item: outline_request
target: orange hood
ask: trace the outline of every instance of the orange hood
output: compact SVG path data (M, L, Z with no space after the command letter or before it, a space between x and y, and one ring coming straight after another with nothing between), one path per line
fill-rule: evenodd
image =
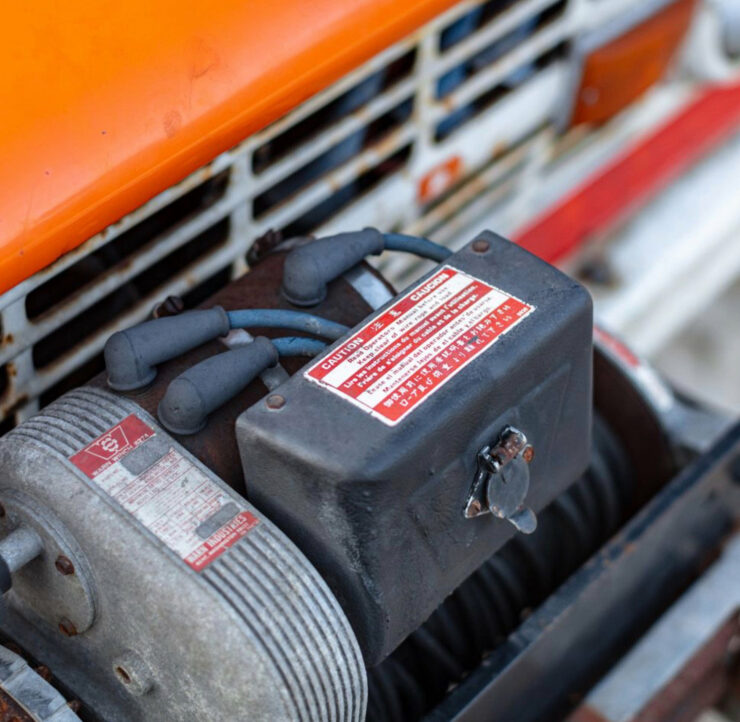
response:
M213 3L184 3L180 0L70 0L42 0L38 3L10 3L3 11L1 54L4 58L0 88L0 292L10 288L270 122L450 6L455 0L352 0L223 0Z

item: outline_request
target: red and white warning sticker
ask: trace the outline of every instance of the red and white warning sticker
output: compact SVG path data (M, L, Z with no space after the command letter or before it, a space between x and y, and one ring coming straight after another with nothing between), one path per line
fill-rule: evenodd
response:
M213 479L175 448L167 437L157 433L136 415L131 414L71 457L70 461L196 571L200 571L240 539L258 523L258 518L226 492Z
M310 367L304 374L308 379L337 394L389 425L394 425L453 377L476 357L535 310L534 306L455 268L444 266L434 275L410 291L329 354Z

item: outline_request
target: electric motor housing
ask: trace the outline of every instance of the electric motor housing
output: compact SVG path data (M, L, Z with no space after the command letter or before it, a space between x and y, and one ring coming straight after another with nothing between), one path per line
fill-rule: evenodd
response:
M522 505L536 513L578 477L588 465L590 442L592 355L592 301L583 286L525 250L491 233L483 233L405 292L373 314L277 390L279 404L261 401L240 414L236 427L248 497L286 532L321 571L349 616L369 665L378 662L424 621L444 597L516 532L515 526L493 514L471 514L476 479L481 480L481 450L494 448L511 428L527 439L527 469L520 462L498 479L498 494L504 496L527 475L530 486ZM509 500L485 497L481 504L499 513Z
M209 418L207 426L197 434L176 437L161 427L155 413L171 381L189 367L252 338L246 331L236 331L227 338L213 340L158 366L156 378L149 386L125 392L112 391L105 373L68 393L0 439L0 544L22 528L39 536L42 552L12 575L12 589L1 598L1 631L54 673L58 680L101 719L114 721L215 719L288 720L364 720L367 697L366 669L353 630L325 581L295 545L259 510L247 501L233 425L237 415L306 362L292 357L267 372ZM203 305L209 308L291 308L279 291L286 252L268 255L247 274L229 284ZM337 278L316 313L353 326L373 309L365 298L390 297L390 287L364 264L353 270L352 281ZM137 495L146 490L150 504L137 507ZM249 329L261 335L280 335L276 329ZM200 505L188 492L199 488Z
M364 664L350 625L325 583L300 552L267 518L215 476L131 400L91 387L82 387L62 397L0 441L2 537L19 524L32 529L43 539L43 553L16 573L2 613L2 630L55 672L57 677L103 719L111 721L212 719L297 720L338 719L359 722L364 718L367 692Z

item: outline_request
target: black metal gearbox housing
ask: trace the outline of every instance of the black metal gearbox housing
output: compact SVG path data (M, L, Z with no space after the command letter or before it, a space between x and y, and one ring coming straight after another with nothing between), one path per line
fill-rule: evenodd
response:
M589 462L592 370L592 304L588 292L574 280L519 247L487 231L470 243L445 262L537 308L478 356L393 427L297 373L279 389L286 402L277 410L261 401L244 412L237 419L237 436L249 498L289 534L327 579L348 614L369 665L379 662L430 615L444 598L517 531L508 521L488 515L465 519L464 508L477 468L477 452L510 425L524 432L534 449L526 505L538 512L577 479Z

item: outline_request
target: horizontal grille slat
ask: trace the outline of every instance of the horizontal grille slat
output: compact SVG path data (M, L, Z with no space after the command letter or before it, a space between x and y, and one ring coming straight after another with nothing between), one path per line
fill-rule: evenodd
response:
M451 238L454 224L448 219L456 202L467 219L481 203L497 203L505 193L494 178L502 141L510 150L549 120L552 110L544 105L528 118L511 109L521 97L533 109L531 87L550 98L557 79L564 80L567 69L554 53L575 31L568 0L469 0L455 6L218 158L0 297L0 406L6 413L0 432L101 368L101 351L109 333L146 318L157 301L168 295L187 295L199 302L220 284L246 271L246 252L253 239L274 228L288 235L340 230L343 224L380 226L389 230L420 228ZM433 204L419 196L421 184L429 170L457 155L463 172L456 184L475 178L493 188L474 203L464 191L452 196L448 187ZM513 126L496 123L497 112L522 119ZM522 146L522 162L511 173L519 173L530 161L531 152ZM529 71L519 82L509 82L523 66ZM213 239L189 257L203 235ZM109 307L109 317L98 313L103 306Z

